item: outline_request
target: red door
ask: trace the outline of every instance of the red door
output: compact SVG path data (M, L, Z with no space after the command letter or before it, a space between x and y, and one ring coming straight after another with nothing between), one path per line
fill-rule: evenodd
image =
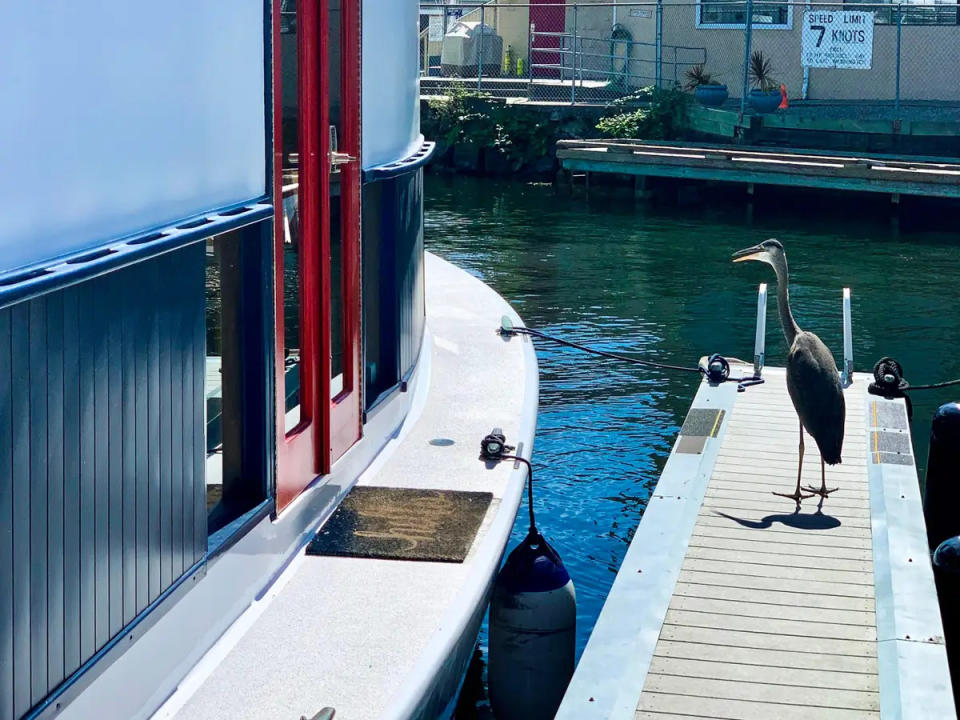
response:
M531 65L547 65L560 66L564 60L560 52L549 52L553 50L562 48L562 43L559 34L565 32L565 17L566 7L562 4L556 4L561 0L530 0L530 23L536 28L531 45L532 51ZM533 67L532 77L551 78L560 78L559 68ZM552 33L546 36L539 33Z
M329 0L288 0L274 4L275 176L274 195L278 200L275 227L276 301L277 511L281 510L319 475L329 472L331 465L360 437L359 331L360 177L359 0L343 0L331 11Z

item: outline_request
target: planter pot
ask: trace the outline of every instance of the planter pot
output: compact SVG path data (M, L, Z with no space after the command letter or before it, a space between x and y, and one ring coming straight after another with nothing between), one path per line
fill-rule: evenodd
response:
M699 85L694 92L695 98L703 105L709 107L719 107L727 100L728 96L727 85Z
M773 90L766 92L756 89L749 92L748 99L748 103L753 110L758 113L769 113L775 111L781 103L781 95L779 90Z

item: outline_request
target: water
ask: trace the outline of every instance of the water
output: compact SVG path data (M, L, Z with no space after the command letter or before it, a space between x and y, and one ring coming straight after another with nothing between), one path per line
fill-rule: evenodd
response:
M897 357L914 384L960 377L960 316L956 288L960 272L960 236L932 229L896 233L889 224L887 199L847 195L839 200L813 194L763 191L750 219L742 195L714 193L702 202L636 205L628 197L587 198L554 193L551 187L490 180L430 176L426 184L426 240L428 249L483 279L507 299L530 326L608 350L643 353L644 357L688 365L713 352L752 360L757 284L766 280L775 289L772 268L758 263L731 264L730 253L772 236L781 240L789 254L793 311L800 327L816 332L837 353L842 352L841 288L852 287L855 369L867 372L882 355ZM578 604L577 655L582 651L699 382L696 376L625 366L539 342L540 405L535 448L537 523L564 559L576 585ZM930 418L940 403L960 398L958 390L915 393L913 431L918 465L925 466ZM768 317L767 359L769 365L783 365L785 346L771 300ZM522 512L512 533L511 548L525 536L526 525ZM485 653L486 627L479 644Z

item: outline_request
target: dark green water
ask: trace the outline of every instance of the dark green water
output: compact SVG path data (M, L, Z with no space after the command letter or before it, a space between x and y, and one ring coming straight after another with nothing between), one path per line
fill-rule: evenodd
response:
M431 175L426 179L426 240L428 249L481 277L513 304L528 325L608 350L643 353L645 357L689 365L713 351L752 360L757 284L765 280L774 292L773 270L759 263L731 264L730 253L772 236L782 241L788 253L794 314L801 327L816 332L842 361L842 286L852 287L855 366L865 372L884 354L897 358L914 384L960 377L960 312L957 289L960 276L960 236L935 230L893 232L885 202L852 195L839 199L796 193L761 193L749 221L743 195L709 196L705 202L636 204L629 198L556 195L551 187ZM698 377L620 365L538 343L541 399L535 450L537 523L564 558L576 585L578 601L578 654L582 651L694 393ZM914 444L919 464L925 467L930 417L941 403L960 398L960 388L914 394ZM767 364L782 366L785 348L772 299L768 311ZM912 212L915 221L947 227L957 208L934 207ZM526 532L522 516L514 530L513 544Z

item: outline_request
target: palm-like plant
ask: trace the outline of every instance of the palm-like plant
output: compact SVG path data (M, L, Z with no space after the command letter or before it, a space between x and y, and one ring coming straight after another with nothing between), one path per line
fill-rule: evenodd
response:
M692 91L701 86L719 85L713 79L712 75L706 71L703 64L698 64L685 71L684 75L686 79L684 89L688 91Z
M749 66L749 74L751 82L754 86L763 92L769 92L775 89L777 84L773 76L773 70L771 60L763 54L762 50L754 50L751 54Z

